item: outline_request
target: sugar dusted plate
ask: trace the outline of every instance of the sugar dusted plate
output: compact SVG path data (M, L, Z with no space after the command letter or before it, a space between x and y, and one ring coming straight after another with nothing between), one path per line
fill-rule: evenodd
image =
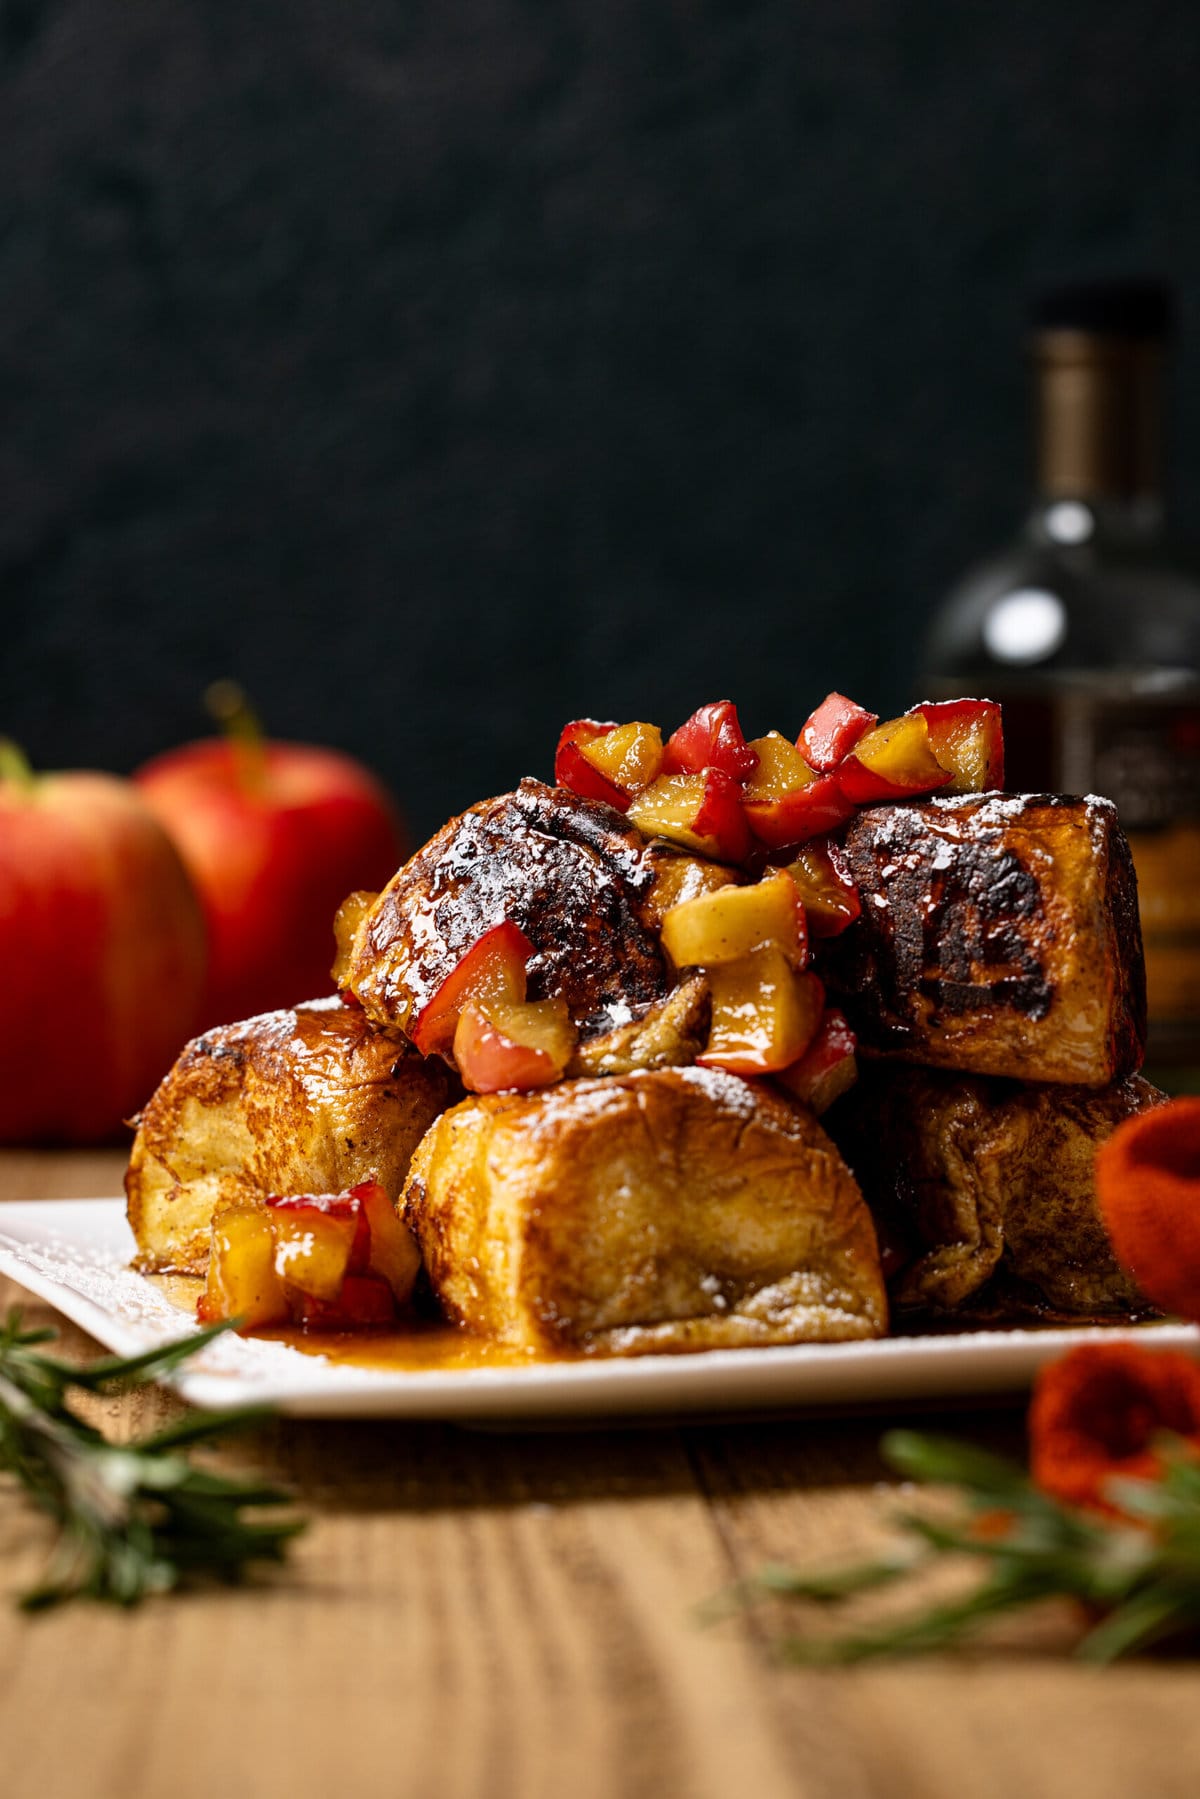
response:
M423 1370L360 1367L299 1352L281 1343L225 1337L209 1346L172 1380L179 1393L200 1408L265 1403L295 1416L430 1418L515 1424L541 1419L580 1420L691 1412L716 1413L890 1405L1019 1392L1042 1364L1082 1340L1132 1335L1157 1346L1200 1350L1200 1329L1165 1323L1134 1328L1009 1330L892 1339L880 1342L716 1351L688 1355ZM118 1353L132 1353L190 1329L189 1320L154 1283L129 1269L133 1244L119 1199L11 1202L0 1206L0 1269Z

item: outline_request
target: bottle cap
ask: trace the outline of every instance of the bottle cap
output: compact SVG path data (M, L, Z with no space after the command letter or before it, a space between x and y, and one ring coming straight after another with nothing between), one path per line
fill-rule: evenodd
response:
M1032 353L1037 375L1035 419L1039 489L1047 498L1089 500L1105 498L1127 501L1153 498L1160 490L1162 363L1173 322L1172 294L1165 283L1150 278L1072 283L1045 291L1033 303Z
M1046 290L1036 297L1031 307L1031 322L1035 331L1066 331L1138 341L1165 339L1173 334L1175 319L1174 295L1166 282L1148 278L1068 283Z

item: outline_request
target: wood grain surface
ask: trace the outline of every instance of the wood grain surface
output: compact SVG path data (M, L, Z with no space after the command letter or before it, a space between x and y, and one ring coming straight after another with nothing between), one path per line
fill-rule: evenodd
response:
M803 1671L781 1665L771 1651L793 1619L769 1612L700 1629L695 1608L734 1579L775 1558L837 1559L886 1540L889 1493L876 1448L882 1420L826 1417L578 1432L485 1433L432 1424L277 1423L221 1453L290 1482L312 1524L284 1571L246 1589L168 1596L127 1615L84 1604L30 1620L7 1602L37 1570L48 1543L44 1526L12 1491L0 1489L0 1794L9 1799L213 1799L214 1794L416 1799L1047 1799L1126 1799L1200 1792L1200 1713L1195 1662L1154 1659L1099 1673L1069 1663L1075 1619L1054 1608L1009 1625L970 1654L842 1671ZM118 1192L120 1156L0 1154L0 1199ZM159 1393L105 1406L102 1422L118 1437L172 1414L178 1403ZM952 1426L1007 1451L1020 1448L1020 1413L956 1414ZM0 1282L40 1322L50 1309ZM81 1356L93 1346L68 1326L63 1341ZM886 1602L859 1601L860 1623Z

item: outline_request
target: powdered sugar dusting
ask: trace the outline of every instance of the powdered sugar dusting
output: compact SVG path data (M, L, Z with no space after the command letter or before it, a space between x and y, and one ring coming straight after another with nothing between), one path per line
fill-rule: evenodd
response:
M1093 794L1079 797L1053 793L1000 793L939 795L916 802L874 806L863 810L850 828L867 830L880 856L901 855L912 845L915 831L926 830L950 843L958 841L961 829L1002 831L1046 809L1063 812L1077 811L1086 827L1103 830L1116 823L1116 809L1112 801ZM948 859L935 866L950 866Z
M755 1091L748 1082L733 1074L720 1069L692 1066L670 1072L687 1083L702 1088L714 1099L746 1118L754 1117L760 1108Z

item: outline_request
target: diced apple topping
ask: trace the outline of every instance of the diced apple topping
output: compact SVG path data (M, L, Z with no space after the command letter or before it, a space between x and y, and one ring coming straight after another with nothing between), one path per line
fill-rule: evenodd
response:
M847 820L854 809L833 778L818 776L806 762L798 749L777 731L755 740L753 745L759 757L759 767L745 787L744 810L752 833L771 848L783 848L836 828Z
M582 797L599 800L624 810L628 803L627 796L583 756L582 749L618 729L617 724L585 719L570 721L562 730L556 752L554 770L555 784L567 787Z
M707 972L712 996L712 1020L707 1048L698 1059L701 1065L722 1068L741 1075L761 1075L785 1069L803 1054L818 1028L824 1001L823 985L814 974L797 972L780 949L774 947L761 949L738 961L716 966Z
M1004 784L1004 748L1000 706L990 700L960 699L942 702L925 702L911 710L925 719L932 751L940 766L952 775L945 792L984 792L1002 789Z
M631 823L647 837L660 837L718 861L742 862L750 847L750 835L743 809L741 789L731 777L713 766L702 773L662 775L636 797L627 812Z
M421 1053L450 1052L466 1087L478 1093L541 1086L561 1078L574 1050L576 1034L566 1003L557 997L531 1002L526 999L526 967L534 947L514 923L504 921L481 936L451 972L410 1030L411 1037Z
M702 773L708 769L718 769L736 781L742 781L752 774L756 766L755 747L746 743L734 704L726 700L702 706L670 736L665 747L663 769L664 774Z
M267 1200L275 1242L275 1270L285 1285L326 1301L336 1298L349 1267L359 1224L360 1208L357 1202L342 1202L342 1196L272 1197Z
M454 1039L454 1058L464 1085L472 1092L487 1093L517 1088L523 1090L551 1084L561 1078L574 1050L576 1035L565 999L469 1004L460 1015Z
M854 1084L856 1077L856 1040L844 1015L836 1008L827 1008L811 1042L801 1057L777 1075L778 1081L819 1115Z
M804 724L796 744L812 769L825 774L832 773L861 738L878 724L878 717L837 692L831 692Z
M757 756L757 767L743 785L747 803L769 802L795 790L808 787L818 778L796 746L777 731L772 731L752 741L751 747Z
M795 743L775 730L746 743L732 702L720 701L701 707L668 738L657 762L658 734L644 722L618 726L578 719L564 728L556 758L555 779L584 795L602 798L626 811L635 828L710 858L754 866L756 842L769 852L784 851L838 831L858 806L941 791L960 792L997 789L1003 781L1003 747L999 709L992 701L927 702L883 723L846 696L832 691L808 717Z
M366 1266L368 1272L385 1280L398 1306L410 1300L421 1265L420 1252L413 1234L402 1221L383 1187L377 1182L365 1182L350 1190L350 1196L359 1200L368 1235ZM352 1256L351 1270L358 1273Z
M382 1186L371 1180L341 1194L268 1196L261 1205L228 1207L214 1217L207 1287L196 1312L204 1322L235 1318L244 1330L291 1322L322 1328L351 1328L392 1322L398 1306L409 1302L421 1261L417 1245Z
M467 951L408 1029L414 1045L426 1055L451 1049L460 1012L469 1003L515 1003L525 999L526 965L533 954L533 944L515 924L506 919L482 934Z
M640 721L618 727L589 742L581 742L578 746L580 755L624 797L624 810L630 799L657 778L662 769L664 752L661 734L656 726Z
M809 930L813 936L824 938L838 935L861 914L861 901L858 891L845 865L836 842L823 838L798 846L787 868L805 910Z
M204 1324L237 1317L246 1330L287 1322L290 1314L286 1291L275 1266L275 1239L270 1219L262 1210L249 1206L228 1207L214 1217L207 1285L197 1305L197 1318Z
M863 736L838 769L835 779L848 799L860 805L938 790L949 783L953 775L939 764L932 749L927 721L919 714L907 714L887 721Z
M780 870L747 887L727 886L679 904L663 917L662 942L676 967L714 967L739 960L762 948L779 948L794 968L803 968L808 951L804 910L790 875Z

